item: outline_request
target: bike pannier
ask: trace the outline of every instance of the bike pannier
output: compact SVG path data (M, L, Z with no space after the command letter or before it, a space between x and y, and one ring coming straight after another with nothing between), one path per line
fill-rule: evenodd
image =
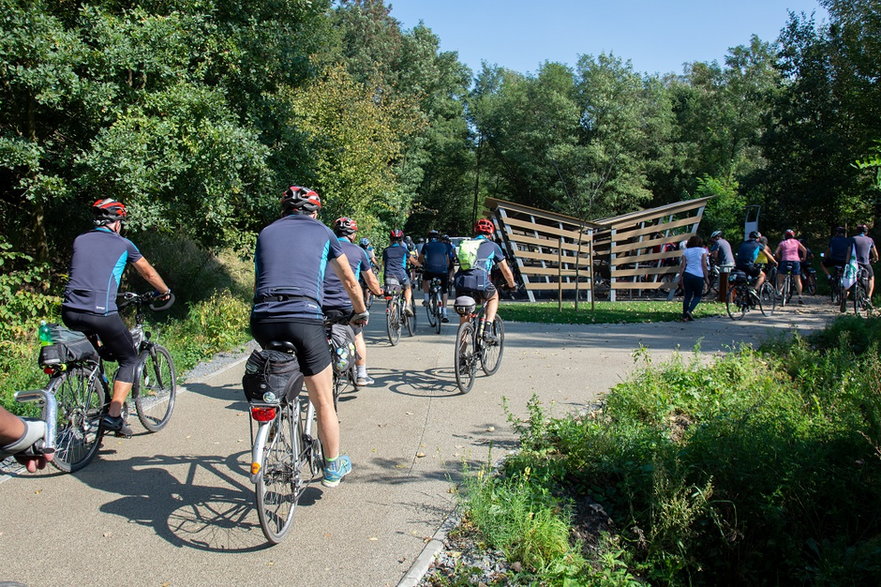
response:
M745 272L741 270L735 269L730 273L728 278L730 283L738 284L742 284L747 282L747 276Z
M53 344L42 346L40 350L39 363L40 367L52 367L90 360L97 361L99 357L97 351L85 335L77 331L73 331L56 324L49 324Z
M402 293L402 287L400 282L397 278L393 277L385 277L385 295L394 295Z
M484 292L488 289L489 281L489 276L486 271L479 269L471 269L457 272L454 278L454 286L457 291L478 292Z
M333 324L331 327L330 337L333 350L332 362L334 371L338 375L346 372L357 359L357 354L355 348L355 337L353 329L349 325L343 324Z
M304 379L296 357L291 354L274 350L254 350L245 365L245 372L242 379L242 384L245 396L248 402L269 403L280 402L283 397L289 402L299 394L302 388Z

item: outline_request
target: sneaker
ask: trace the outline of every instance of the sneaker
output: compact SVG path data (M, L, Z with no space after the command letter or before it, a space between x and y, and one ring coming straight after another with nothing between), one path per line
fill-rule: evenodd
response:
M685 318L686 321L694 321L695 319L691 313L689 312L690 313L686 313Z
M423 300L422 305L423 307L427 307L429 305L429 301L427 300Z
M101 415L100 426L104 431L115 432L117 436L129 438L133 433L122 416L113 417L106 413Z
M356 377L356 385L361 386L367 386L372 385L376 382L374 379L366 375L362 376Z
M449 318L445 315L443 315L441 319L441 322L444 323L449 323Z
M404 312L406 316L410 317L414 316L413 308L409 305L405 305Z
M805 303L803 299L799 297L798 300L798 304L800 305L804 305Z
M351 472L352 468L351 461L349 456L341 455L334 462L325 462L324 475L322 481L322 485L326 487L337 487L344 476Z
M491 331L488 327L483 334L483 340L488 343L492 344L496 343L498 339L495 334Z

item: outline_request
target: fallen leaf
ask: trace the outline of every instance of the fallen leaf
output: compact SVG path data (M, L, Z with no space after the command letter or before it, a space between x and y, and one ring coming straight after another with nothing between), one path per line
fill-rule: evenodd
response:
M406 464L399 464L395 465L396 470L397 469L404 469L408 467L408 465Z
M420 451L421 452L417 452L416 455L417 458L421 458L426 456L425 453Z
M372 541L377 541L380 540L376 537L370 537L369 540Z
M39 489L34 491L34 494L38 495L42 493L42 489Z
M102 534L103 537L108 538L112 536L112 532L109 531Z
M487 430L489 432L493 432L495 431L495 427L493 426L489 426Z

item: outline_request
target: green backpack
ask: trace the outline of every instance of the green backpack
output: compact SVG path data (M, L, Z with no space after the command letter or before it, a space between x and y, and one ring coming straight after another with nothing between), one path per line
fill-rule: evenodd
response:
M477 259L478 248L483 241L479 239L469 239L461 242L457 250L457 256L461 270L468 270L473 269Z

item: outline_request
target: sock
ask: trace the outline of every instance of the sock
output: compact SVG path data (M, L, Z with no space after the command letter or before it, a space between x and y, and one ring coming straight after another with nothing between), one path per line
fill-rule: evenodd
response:
M367 377L367 370L366 365L357 365L356 368L356 373L357 377Z

